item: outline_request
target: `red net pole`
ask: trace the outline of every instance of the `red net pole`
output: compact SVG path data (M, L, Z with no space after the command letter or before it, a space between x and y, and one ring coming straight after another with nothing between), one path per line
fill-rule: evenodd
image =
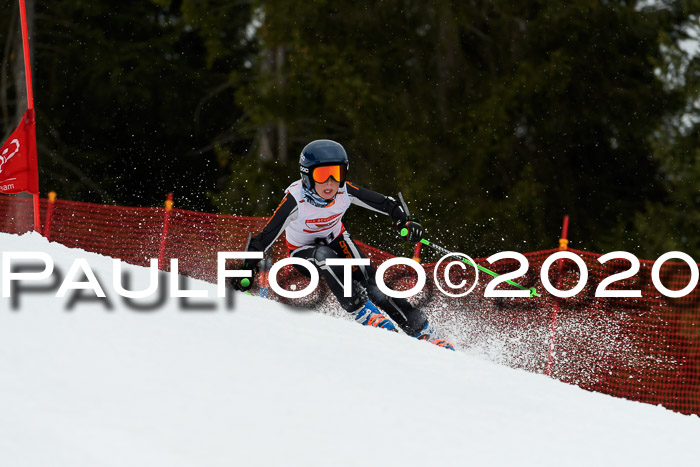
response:
M164 265L163 267L165 256L165 248L166 248L170 216L172 211L173 205L173 194L169 193L165 202L165 208L163 224L159 253L158 263L160 269L165 270Z
M565 215L563 219L562 231L562 235L559 241L560 245L559 250L567 250L568 246L568 238L569 216ZM563 262L560 262L559 268L560 274L563 267Z
M414 249L413 257L412 259L419 263L421 263L421 247L422 243L421 242L417 242Z
M48 195L48 200L44 230L44 237L50 240L51 231L51 227L53 215L53 211L56 198L57 194L52 190Z
M550 340L548 350L548 355L545 373L547 376L551 376L553 361L557 325L557 321L559 310L559 298L555 297L552 315L552 319L550 325ZM563 220L562 233L559 243L560 245L559 250L567 250L568 246L568 236L569 216L565 215ZM556 288L558 289L561 283L561 279L564 265L564 260L558 260L558 270Z

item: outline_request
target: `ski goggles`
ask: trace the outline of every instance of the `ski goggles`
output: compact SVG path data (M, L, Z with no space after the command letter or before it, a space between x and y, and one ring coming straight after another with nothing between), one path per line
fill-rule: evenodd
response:
M332 165L330 166L323 166L314 168L312 174L313 180L318 183L325 183L332 176L337 182L342 183L345 181L347 167L344 165Z

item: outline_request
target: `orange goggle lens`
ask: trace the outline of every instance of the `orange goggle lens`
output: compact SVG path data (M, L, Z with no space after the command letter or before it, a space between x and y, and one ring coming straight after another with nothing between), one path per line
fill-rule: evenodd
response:
M331 177L332 177L341 184L345 179L346 171L346 167L343 165L334 165L332 166L326 166L318 167L313 170L313 178L315 182L319 183L323 183L327 181Z

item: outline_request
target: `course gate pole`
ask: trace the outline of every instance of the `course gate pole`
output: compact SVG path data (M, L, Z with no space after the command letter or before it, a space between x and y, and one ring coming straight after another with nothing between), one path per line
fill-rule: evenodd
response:
M170 217L173 207L173 193L169 193L166 200L164 204L165 209L164 216L159 253L158 263L161 270L165 270L164 265L165 256L165 252L169 227L169 221Z
M546 363L545 373L547 376L551 376L553 363L555 343L557 322L558 315L560 307L559 306L560 299L555 296L551 322L550 325L550 338L548 350L547 365ZM562 232L559 242L559 248L562 252L568 249L568 238L569 216L565 215L563 219ZM556 288L559 289L563 272L564 260L560 259L558 262L558 270L556 282Z
M46 215L44 230L44 237L50 240L51 229L53 212L55 201L57 196L56 192L52 191L48 193L48 199Z

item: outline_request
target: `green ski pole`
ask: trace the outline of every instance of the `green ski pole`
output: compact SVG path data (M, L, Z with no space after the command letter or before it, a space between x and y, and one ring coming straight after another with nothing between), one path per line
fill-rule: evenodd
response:
M452 252L441 246L431 242L425 239L421 239L419 242L446 255L457 255L456 253ZM530 297L539 297L542 295L537 292L536 287L527 288L519 284L509 280L505 280L505 282L522 290L528 290L530 294ZM473 263L465 258L461 258L462 261L470 266L474 266L480 270L494 277L500 276L499 274L480 265ZM409 211L401 193L397 194L407 215L409 215ZM405 237L409 233L407 228L403 228L400 232L400 235Z
M421 239L420 242L425 245L430 247L444 254L446 254L458 255L441 246L433 243L425 239ZM530 294L530 297L540 297L541 295L537 291L535 287L527 288L515 282L506 279L505 282L522 290L528 290ZM480 265L472 263L472 262L465 258L459 258L465 263L471 266L474 266L480 270L494 277L500 276L499 274ZM404 236L408 234L407 229L403 229L401 233ZM405 235L403 230L406 230Z

